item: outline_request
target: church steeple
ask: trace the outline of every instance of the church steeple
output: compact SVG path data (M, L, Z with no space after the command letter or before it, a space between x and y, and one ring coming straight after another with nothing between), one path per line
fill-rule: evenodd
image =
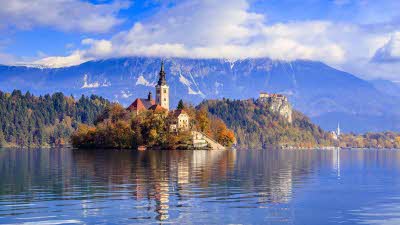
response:
M169 88L166 81L166 74L164 70L164 61L162 61L161 64L161 68L159 74L159 79L156 86L156 104L157 104L166 109L169 110Z
M161 64L161 68L159 74L158 86L159 85L166 85L166 74L164 70L164 61L162 61Z

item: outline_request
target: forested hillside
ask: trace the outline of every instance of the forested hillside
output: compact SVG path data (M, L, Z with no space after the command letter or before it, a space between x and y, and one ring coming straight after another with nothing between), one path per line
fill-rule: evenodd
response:
M79 123L92 124L109 103L108 101L101 97L94 96L88 97L83 96L77 100L72 97L65 96L61 93L55 93L51 95L46 95L38 97L34 96L28 92L24 94L17 90L10 93L5 93L0 91L0 145L5 146L30 147L47 146L54 146L68 143L70 135L75 131Z
M293 111L293 122L290 123L279 115L270 111L267 103L257 101L252 99L246 100L234 100L225 99L221 100L211 100L203 101L198 107L207 109L212 114L223 120L229 128L234 130L237 141L238 147L244 149L263 149L269 146L284 146L303 147L308 148L322 146L333 146L333 141L329 133L325 132L319 127L315 125L304 115L297 111Z

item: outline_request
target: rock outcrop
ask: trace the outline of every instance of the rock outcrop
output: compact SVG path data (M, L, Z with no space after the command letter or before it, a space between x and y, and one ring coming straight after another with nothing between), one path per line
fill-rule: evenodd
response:
M273 94L261 93L259 98L258 100L260 101L268 104L269 108L272 112L277 113L284 118L290 123L292 123L292 107L289 102L286 96L279 94Z

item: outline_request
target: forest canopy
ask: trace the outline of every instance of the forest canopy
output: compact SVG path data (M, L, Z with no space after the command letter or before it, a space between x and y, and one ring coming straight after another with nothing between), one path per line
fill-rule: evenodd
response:
M190 141L189 133L183 133L173 136L167 132L170 116L161 116L156 113L147 112L137 116L130 113L123 107L98 96L82 96L76 100L73 96L66 96L61 93L48 94L43 96L34 96L28 92L24 93L16 89L12 93L0 92L0 147L41 147L60 146L71 143L72 133L76 145L89 146L93 147L100 146L107 148L133 148L139 145L157 146L165 148L184 148ZM400 148L400 134L392 132L357 134L342 134L337 141L332 138L332 134L323 130L298 111L293 111L293 122L290 123L278 114L269 110L268 103L258 101L253 99L245 100L235 100L224 99L220 100L205 100L196 107L186 104L181 100L176 108L185 110L191 118L191 128L203 132L227 147L236 142L238 148L247 149L264 149L270 146L287 146L307 148L330 146L336 146L344 148Z
M228 127L234 130L236 137L238 148L247 149L264 149L270 146L291 146L307 148L311 148L323 146L333 146L333 141L329 133L325 132L319 127L314 124L305 116L299 112L293 110L293 122L290 123L278 114L274 112L270 111L268 103L258 101L253 99L245 100L236 100L225 99L221 100L204 100L197 108L205 108L213 115L221 119L226 123Z
M11 93L5 93L0 91L0 146L30 147L38 147L63 145L69 142L70 136L75 130L79 124L93 124L100 113L110 104L106 99L93 95L89 97L83 95L77 100L71 96L66 96L61 93L48 94L43 96L35 97L27 91L24 95L20 90L15 90Z
M111 104L100 117L94 126L80 125L77 130L72 136L72 143L74 147L83 148L135 149L142 145L154 149L193 149L191 130L204 132L222 145L229 147L234 143L235 139L233 131L229 130L223 121L213 116L210 116L206 110L197 110L193 107L184 105L181 101L176 109L184 110L190 116L190 129L185 131L175 132L170 132L170 125L173 124L174 117L174 113L163 110L158 111L148 110L138 114L125 109L119 104Z

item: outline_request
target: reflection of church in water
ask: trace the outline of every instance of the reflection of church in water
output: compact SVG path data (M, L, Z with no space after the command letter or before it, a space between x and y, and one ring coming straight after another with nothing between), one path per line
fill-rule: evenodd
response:
M249 199L258 205L265 206L274 203L287 203L291 201L293 190L312 172L313 160L312 154L293 152L284 152L276 151L266 154L260 152L252 153L236 151L174 151L164 152L150 151L138 152L124 151L122 152L105 152L100 161L96 152L74 152L74 159L79 167L76 172L82 176L96 177L105 183L99 186L108 187L112 191L124 194L123 198L135 199L129 205L141 208L140 213L155 215L154 218L160 221L168 220L175 221L182 216L176 208L178 204L190 208L197 209L204 206L201 201L222 196L234 199L239 195L250 193L256 193ZM289 210L284 213L291 213Z
M184 201L191 198L188 194L189 185L196 183L207 185L209 181L212 177L226 177L228 173L234 169L236 158L236 151L191 151L188 155L188 152L173 152L168 158L169 163L162 165L158 164L159 159L159 155L151 154L155 152L142 152L141 155L147 160L151 168L147 168L138 164L136 182L135 199L139 201L149 199L153 199L155 203L155 211L157 214L156 219L161 221L169 219L169 214L171 201L171 197L179 196L177 200ZM212 168L218 164L218 174L213 174ZM149 179L153 181L150 184L148 181Z

